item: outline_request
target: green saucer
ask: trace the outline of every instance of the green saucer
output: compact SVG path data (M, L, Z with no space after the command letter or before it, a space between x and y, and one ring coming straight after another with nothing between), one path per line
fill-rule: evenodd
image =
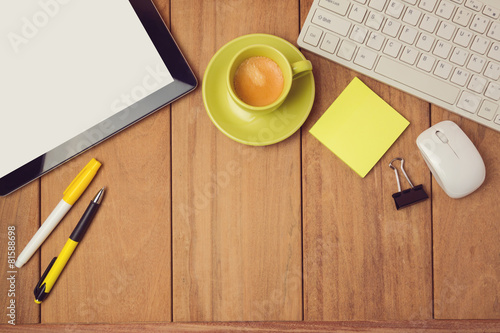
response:
M290 43L276 36L264 34L250 34L235 39L223 46L213 57L208 65L203 78L202 93L205 107L210 118L217 128L231 139L244 144L258 146L270 145L286 139L298 130L306 120L312 108L315 95L315 86L312 72L293 81L292 87L286 100L278 109L268 114L260 115L253 114L243 110L232 100L227 89L225 77L230 60L240 49L253 44L265 44L273 46L282 52L291 63L306 59L299 50Z

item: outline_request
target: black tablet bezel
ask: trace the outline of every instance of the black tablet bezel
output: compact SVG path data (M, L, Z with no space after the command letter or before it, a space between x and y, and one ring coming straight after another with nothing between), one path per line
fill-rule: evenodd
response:
M98 144L124 129L195 89L197 85L197 80L157 10L151 0L129 0L138 17L175 81L159 90L73 138L6 175L0 178L0 196L4 196L38 178L74 157Z

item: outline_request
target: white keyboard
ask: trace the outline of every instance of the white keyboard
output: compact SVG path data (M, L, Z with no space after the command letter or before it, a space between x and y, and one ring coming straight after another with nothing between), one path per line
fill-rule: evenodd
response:
M373 78L498 131L500 131L500 81L500 0L315 0L298 39L299 46Z

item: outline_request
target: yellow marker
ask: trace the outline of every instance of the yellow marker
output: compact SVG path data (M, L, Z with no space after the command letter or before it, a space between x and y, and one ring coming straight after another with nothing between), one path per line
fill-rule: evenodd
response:
M15 264L18 268L22 267L32 256L70 209L79 198L88 186L96 174L101 165L96 159L92 159L74 179L63 193L63 198L44 222L18 257Z
M82 217L73 231L58 257L54 257L40 279L34 291L35 297L35 303L40 304L44 300L52 289L62 271L79 243L85 234L97 211L100 206L104 191L103 187L91 202Z

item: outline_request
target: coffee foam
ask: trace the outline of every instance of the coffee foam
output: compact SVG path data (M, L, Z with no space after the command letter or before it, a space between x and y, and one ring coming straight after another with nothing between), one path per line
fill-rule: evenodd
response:
M255 56L247 59L242 62L237 69L234 78L234 84L235 92L242 101L253 106L265 106L271 104L279 98L283 89L284 83L283 73L278 65L272 59L261 56Z

